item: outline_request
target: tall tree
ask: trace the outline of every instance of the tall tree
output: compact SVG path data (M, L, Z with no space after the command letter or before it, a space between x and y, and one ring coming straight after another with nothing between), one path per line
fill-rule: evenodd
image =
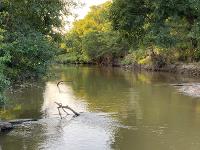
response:
M145 43L147 47L148 46L158 46L165 49L173 48L181 50L180 54L188 53L188 50L191 55L187 56L193 59L200 60L199 45L199 16L200 12L198 8L200 5L200 1L190 0L182 0L184 1L175 0L171 1L167 0L141 0L143 1L135 0L130 0L126 1L120 0L114 0L111 8L110 15L111 20L113 28L119 31L124 34L128 37L130 41L134 41L132 46L144 46Z
M112 3L110 2L106 2L106 3L96 6L91 7L91 11L87 14L85 18L74 22L74 26L66 36L67 54L66 56L65 54L66 59L70 58L70 61L75 62L90 62L100 64L112 64L115 58L117 58L124 55L126 50L127 50L127 42L121 38L120 34L117 32L112 30L111 25L111 23L109 19L109 10Z
M55 52L58 47L57 43L61 36L60 32L57 32L65 25L61 17L66 17L70 15L72 8L77 6L78 1L74 0L42 0L38 1L32 0L1 0L0 16L1 20L0 23L0 27L5 30L4 37L5 35L4 42L8 45L5 49L10 52L10 61L6 65L8 74L10 78L23 77L36 76L40 75L44 73L49 63L53 58Z
M60 30L64 27L63 17L68 17L71 13L71 8L78 6L78 0L1 0L0 3L0 104L2 101L2 93L4 90L5 86L9 83L8 80L25 79L33 77L38 77L44 74L49 64L53 58L56 51L59 48L58 43L61 37Z

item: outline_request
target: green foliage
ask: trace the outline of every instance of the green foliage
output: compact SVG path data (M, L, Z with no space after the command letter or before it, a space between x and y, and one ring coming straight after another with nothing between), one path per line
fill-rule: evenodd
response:
M8 51L12 54L10 60L10 62L6 64L9 77L12 78L17 79L19 75L23 75L21 77L25 78L32 77L36 77L40 76L44 74L47 68L55 53L56 49L55 45L46 37L40 33L35 31L32 31L32 32L24 34L18 32L14 34L12 34L14 39L12 43L5 49Z
M52 36L53 38L57 34L54 29L58 30L63 27L64 23L62 20L63 15L64 16L68 16L71 14L70 9L77 6L77 2L74 0L50 0L52 1L41 0L37 1L33 0L14 0L10 1L6 0L2 0L2 12L4 12L4 16L1 16L4 27L12 31L16 31L26 32L30 28L43 34Z
M42 0L34 1L36 0L1 0L0 3L0 105L3 101L3 97L2 94L5 88L9 83L8 81L12 79L13 80L40 77L46 72L48 66L52 60L54 55L59 48L59 43L61 40L61 36L60 31L64 25L63 18L71 15L71 9L77 6L78 1L74 0L54 0L50 1Z
M56 46L58 50L58 47L59 33L58 31L64 26L62 18L65 14L66 18L70 13L71 8L77 6L77 1L73 0L66 1L60 0L49 1L41 0L42 1L24 0L20 1L18 0L14 0L10 1L6 0L1 0L0 17L1 19L0 23L0 27L6 31L4 41L4 48L2 48L5 52L10 54L10 61L4 64L6 69L7 77L14 79L18 77L26 78L31 76L36 77L44 74L50 61L51 61L56 51Z
M0 107L3 103L4 105L5 99L5 97L3 95L4 90L9 83L9 82L6 78L4 74L5 72L5 63L7 63L10 59L10 54L4 49L6 46L4 42L4 35L5 31L0 28Z
M169 51L169 49L173 49L175 53L171 53L173 60L176 56L178 61L180 60L185 61L200 61L199 52L199 42L200 20L199 15L200 11L198 8L200 5L200 1L186 0L181 1L177 0L170 1L166 0L130 0L126 1L120 0L114 0L112 6L110 10L110 18L112 22L112 26L114 30L120 31L122 35L128 39L132 45L130 49L138 50L142 48L148 51L150 47L159 47L164 50L161 55L165 55L165 51ZM152 54L156 49L151 49Z
M105 3L101 5L91 7L91 10L85 18L81 20L79 20L75 22L73 27L70 31L66 36L66 54L63 55L58 57L57 60L61 62L84 63L108 64L112 64L115 60L116 59L121 57L125 55L125 54L128 49L128 44L126 40L124 40L119 33L119 32L111 30L111 23L109 20L109 9L111 5L110 1Z
M111 3L109 2L107 2L101 5L91 7L91 9L89 13L85 16L85 18L74 22L73 27L71 31L74 33L78 34L78 35L82 36L88 33L95 31L101 32L105 32L111 29L111 24L109 20L109 10Z
M119 58L119 57L124 55L125 53L125 48L127 45L127 43L122 40L120 36L117 32L109 31L105 32L91 32L85 35L83 41L83 48L88 56L92 61L92 62L96 62L98 64L112 64L115 58Z
M121 62L122 65L130 65L135 63L136 61L134 57L134 54L132 53L128 54L127 54Z
M149 6L149 2L148 4L147 0L125 0L127 1L119 0L114 0L114 1L110 9L110 18L112 22L112 26L114 30L120 30L124 37L128 38L130 43L133 45L138 44L142 37L145 31L145 29L143 28L147 18L148 12L150 11Z

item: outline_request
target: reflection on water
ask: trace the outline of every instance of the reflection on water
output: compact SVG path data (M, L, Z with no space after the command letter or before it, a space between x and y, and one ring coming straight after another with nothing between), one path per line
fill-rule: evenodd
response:
M45 91L43 95L44 99L43 106L42 105L42 110L44 113L45 117L56 117L54 116L59 113L58 112L55 102L61 103L64 105L68 105L73 108L77 108L75 110L78 112L87 112L87 104L82 101L84 100L79 99L77 100L73 93L73 91L69 85L63 84L61 84L58 88L55 81L55 83L47 82L46 85Z
M22 118L41 118L38 122L26 123L9 133L0 136L0 145L2 149L9 150L17 149L21 150L25 149L32 150L38 149L51 150L62 150L66 149L73 150L95 150L114 149L133 150L131 149L142 150L199 150L200 146L200 112L200 98L194 98L180 93L172 84L184 82L198 82L198 80L186 78L168 74L148 73L135 73L114 68L81 67L65 66L57 66L51 70L56 73L56 80L52 79L45 83L40 83L14 88L8 92L10 99L14 99L11 107L6 107L0 111L1 118L9 119ZM80 117L73 118L71 114L62 120L59 117L55 101L68 105L77 111L82 112ZM65 82L58 87L56 84L60 80L73 82Z

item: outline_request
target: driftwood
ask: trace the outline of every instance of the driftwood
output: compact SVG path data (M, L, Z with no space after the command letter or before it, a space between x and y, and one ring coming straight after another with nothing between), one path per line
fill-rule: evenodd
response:
M11 123L7 122L0 122L0 132L3 132L8 131L13 129L14 127Z
M60 110L61 109L68 115L70 114L64 109L67 109L71 111L76 115L74 116L78 116L81 114L78 113L70 107L68 105L64 106L63 107L62 103L54 102L59 106L57 108L60 116L62 120L62 116Z
M16 120L10 120L9 123L13 124L11 125L16 125L21 124L26 122L37 121L39 120L37 119L18 119Z
M10 131L10 130L14 129L15 126L26 122L37 121L37 119L19 119L17 120L4 121L0 121L0 132Z
M68 115L70 114L64 109L67 109L71 111L76 115L74 116L78 116L81 114L78 113L73 109L67 105L65 106L62 105L62 103L54 102L59 106L57 108L60 116L62 120L62 116L60 110L61 109ZM61 83L68 82L73 82L71 81L59 81L57 84L57 86L59 90L60 93L61 91L59 86Z

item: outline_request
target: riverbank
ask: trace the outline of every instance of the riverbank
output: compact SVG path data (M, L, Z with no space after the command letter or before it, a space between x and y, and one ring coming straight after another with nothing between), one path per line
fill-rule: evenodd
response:
M144 65L135 63L133 64L126 65L116 62L118 63L115 63L107 65L102 64L99 66L109 66L118 67L130 70L137 71L142 71L159 72L165 72L177 74L190 76L191 77L199 77L200 75L200 62L196 63L183 63L169 64L165 65L162 67L156 67L152 65ZM81 65L95 65L97 64L90 63L86 64L88 63L63 63L57 62L57 64L64 64Z
M99 66L110 66L124 68L130 70L144 71L157 72L163 72L174 73L182 75L185 75L193 77L199 77L200 75L200 62L194 63L182 63L168 64L161 67L156 67L152 65L147 65L137 64L137 63L125 65L118 62L116 62L112 64L102 64ZM63 62L65 63L57 62L57 64L64 64L81 65L97 65L93 63L71 63Z
M169 64L162 67L157 67L150 65L133 64L129 65L113 65L115 66L124 68L132 70L148 71L157 72L165 72L174 73L182 75L186 75L194 77L199 77L200 75L200 63L187 63L189 64L182 63L179 63L175 64Z

